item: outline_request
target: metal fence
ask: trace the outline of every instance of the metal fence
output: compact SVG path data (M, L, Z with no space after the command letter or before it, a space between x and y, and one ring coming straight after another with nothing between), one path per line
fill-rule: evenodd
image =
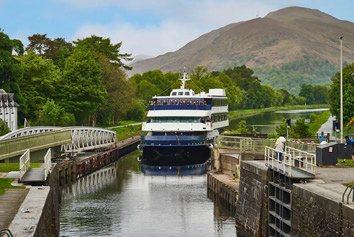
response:
M219 136L217 139L217 144L219 148L235 149L241 152L263 153L264 151L265 146L274 146L276 139L251 138L246 137L228 136Z
M217 145L221 148L234 149L243 152L263 153L265 146L274 147L275 145L276 139L258 138L241 137L235 136L226 136L222 135L217 138ZM319 144L311 140L289 140L285 143L285 147L289 147L307 152L312 153L316 153L316 148Z

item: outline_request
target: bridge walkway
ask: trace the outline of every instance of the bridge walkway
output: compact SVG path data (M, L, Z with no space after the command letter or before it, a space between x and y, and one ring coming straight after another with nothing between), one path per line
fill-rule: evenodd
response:
M21 177L21 182L24 183L31 183L44 182L46 181L45 176L44 167L39 167L41 168L29 168L22 178Z

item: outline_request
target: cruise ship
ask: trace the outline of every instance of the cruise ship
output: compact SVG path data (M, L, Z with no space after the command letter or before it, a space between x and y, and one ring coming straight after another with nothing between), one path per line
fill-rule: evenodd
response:
M192 90L185 88L185 82L191 79L185 71L180 79L182 86L178 89L173 89L169 96L154 96L149 104L149 110L147 116L147 121L142 124L142 130L148 134L141 137L141 143L139 147L143 152L141 160L142 165L154 166L162 168L182 167L180 166L192 167L204 164L209 160L214 141L221 131L230 124L227 115L228 109L226 93L224 89L210 89L208 93L204 92L197 94Z

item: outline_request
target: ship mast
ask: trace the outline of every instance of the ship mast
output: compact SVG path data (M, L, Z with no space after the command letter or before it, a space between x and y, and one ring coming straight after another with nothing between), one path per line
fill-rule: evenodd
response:
M190 80L189 76L184 67L183 77L179 79L182 83L181 86L180 90L181 89L184 90L185 88L185 82L189 80Z

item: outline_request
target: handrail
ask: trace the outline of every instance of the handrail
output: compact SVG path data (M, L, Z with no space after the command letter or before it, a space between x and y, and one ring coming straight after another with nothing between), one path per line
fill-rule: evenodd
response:
M271 167L279 171L283 171L286 174L290 176L292 175L292 167L294 167L293 158L292 160L291 155L281 151L279 151L273 148L265 146L264 153L265 161L266 165ZM280 155L281 153L282 155L282 162L278 159Z
M349 198L351 193L354 189L354 185L348 185L342 195L342 201L344 204L344 197L348 189L350 189L350 190L347 197L347 204L349 204ZM352 201L354 202L354 191L353 193L353 197Z
M347 204L349 204L349 199L350 195L354 188L353 186L352 186L348 194L347 199ZM353 193L353 195L354 195L354 194Z
M30 151L28 148L22 156L21 156L19 160L20 160L20 181L24 175L30 167Z
M44 157L44 180L46 180L51 169L51 160L52 156L51 149L49 148L45 156Z
M312 174L315 174L316 172L316 155L308 152L297 149L287 146L285 148L286 153L292 154L291 155L293 160L298 162L299 165L296 167ZM303 163L304 167L301 166Z
M291 176L292 170L293 167L307 172L311 174L315 175L316 171L316 156L313 154L289 147L286 148L285 151L279 151L273 148L266 146L264 152L265 159L266 165L276 169L285 173ZM281 162L278 158L281 153L283 158Z
M4 228L0 230L0 236L3 236L5 234L9 237L13 237L13 236L10 230L6 228Z

